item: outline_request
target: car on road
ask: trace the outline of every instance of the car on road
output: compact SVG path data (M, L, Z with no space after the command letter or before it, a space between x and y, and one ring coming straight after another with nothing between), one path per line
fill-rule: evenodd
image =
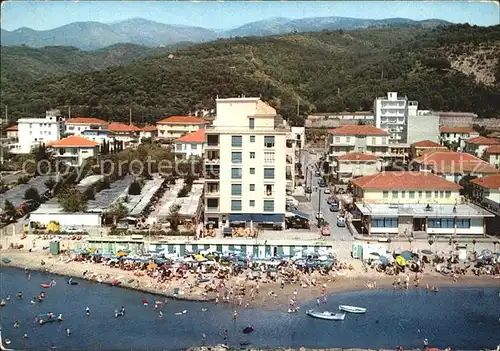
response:
M320 171L316 171L315 174L316 177L320 177L321 175Z
M325 194L331 194L331 192L330 188L325 188L324 193Z
M82 230L77 228L78 227L71 226L73 227L69 227L64 230L65 232L70 233L78 233L82 232Z
M344 217L338 217L337 220L337 226L340 227L345 227L345 221Z
M311 194L312 192L312 191L311 187L307 187L305 190L305 193Z
M330 206L329 210L332 212L338 212L340 208L339 209L339 205L338 203L334 203Z
M319 179L321 180L318 180L318 186L322 188L326 187L326 183L323 179Z
M315 218L318 219L323 219L323 213L320 211L315 213Z

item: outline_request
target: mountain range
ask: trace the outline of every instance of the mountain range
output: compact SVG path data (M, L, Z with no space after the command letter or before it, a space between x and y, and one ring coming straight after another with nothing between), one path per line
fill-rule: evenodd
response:
M420 25L423 29L452 24L444 20L432 19L417 21L405 18L394 18L378 20L341 17L325 17L294 19L276 17L269 19L248 23L236 28L228 30L216 30L199 27L165 24L140 18L136 18L108 24L97 22L75 22L52 29L39 31L24 27L11 31L1 29L1 46L16 46L23 45L37 48L47 46L72 46L84 50L94 50L120 43L127 43L152 47L175 44L181 42L191 42L196 43L209 41L219 38L225 38L241 36L260 36L277 35L295 32L317 32L325 30L352 30L372 27Z

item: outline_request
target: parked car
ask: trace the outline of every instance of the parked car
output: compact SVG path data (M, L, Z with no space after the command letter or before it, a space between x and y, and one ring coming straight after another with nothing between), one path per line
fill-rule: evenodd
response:
M322 188L326 187L326 183L323 179L319 179L321 180L318 180L318 186Z
M305 190L305 193L309 193L308 194L312 193L312 191L311 187L307 187Z
M78 233L82 232L82 230L77 228L78 227L71 226L73 227L69 227L64 230L65 232L70 233Z
M331 190L329 188L325 188L324 193L325 194L331 194Z
M330 206L329 210L332 212L338 212L340 208L339 209L339 205L338 203L334 203Z
M315 217L317 219L323 219L323 213L321 211L317 211L319 212L316 212Z
M316 177L320 177L321 175L320 171L316 171L315 174Z
M338 217L337 220L337 226L340 227L345 227L345 221L344 217Z

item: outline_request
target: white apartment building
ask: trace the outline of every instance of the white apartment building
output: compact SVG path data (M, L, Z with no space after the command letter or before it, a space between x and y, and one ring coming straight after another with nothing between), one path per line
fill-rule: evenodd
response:
M72 118L65 119L65 134L70 135L79 135L81 136L85 134L84 132L88 130L94 131L97 135L101 131L107 131L108 127L108 122L98 118L90 117L76 117Z
M67 164L73 166L80 166L87 158L92 157L97 158L98 154L98 143L84 138L80 136L71 136L51 143L50 146L55 152L53 155L54 158Z
M295 146L297 151L303 149L304 149L306 141L305 128L306 127L291 127L291 132L294 136L295 142Z
M18 120L18 143L10 144L9 145L10 152L15 153L22 153L20 154L30 153L33 148L39 145L53 141L59 140L64 132L64 124L63 119L60 115L60 111L56 110L48 110L46 114L45 118L22 118Z
M407 119L407 136L406 143L411 144L423 140L429 140L433 142L440 142L440 135L439 116L432 111L426 110L421 110L409 109L408 111L409 113Z
M358 153L375 155L378 159L385 159L390 157L388 138L388 133L381 129L368 125L351 125L349 126L344 126L334 129L328 131L327 145L328 155L328 159L331 167L334 167L337 157L354 152Z
M484 155L485 150L492 146L496 146L500 145L500 141L494 138L489 138L481 136L470 138L465 141L464 151L473 155L477 157L482 158Z
M377 97L374 102L375 126L388 132L389 134L389 143L407 143L408 136L407 132L408 122L408 115L417 115L418 102L414 101L408 101L408 97L399 97L397 92L388 92L386 97Z
M474 131L471 126L448 126L444 125L440 127L440 140L442 144L451 148L455 151L464 151L465 141L471 138L478 137L479 133Z
M175 144L174 150L176 159L188 159L192 157L203 157L204 153L205 133L204 128L199 130L191 133L184 136L180 138L176 139ZM205 162L209 163L210 159Z
M205 160L211 160L205 163L206 180L205 195L205 223L211 223L217 228L244 224L251 227L256 224L272 224L284 227L284 221L286 206L286 143L287 135L290 131L281 117L277 115L276 110L257 98L216 99L217 109L217 116L212 126L206 128Z
M494 145L485 149L482 158L488 162L489 163L493 165L497 168L500 168L500 145Z
M299 149L297 145L297 135L292 132L288 132L286 140L286 187L287 195L292 195L294 191L295 187L295 174L296 176L295 167L296 161L298 158L298 151Z

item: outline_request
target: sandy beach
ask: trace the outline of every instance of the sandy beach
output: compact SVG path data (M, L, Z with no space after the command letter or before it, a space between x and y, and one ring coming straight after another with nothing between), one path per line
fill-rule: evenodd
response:
M1 261L1 265L25 269L48 272L56 274L105 283L110 283L114 278L120 281L120 287L132 289L174 298L197 301L214 301L217 296L217 292L205 292L203 285L195 286L196 274L190 274L187 278L160 283L146 275L139 277L134 275L134 271L127 271L101 264L73 261L66 255L54 256L46 251L8 250L1 250L1 256L9 258L10 262L6 264ZM296 289L296 300L299 305L317 298L322 295L322 287L326 284L326 294L368 289L369 283L376 282L376 289L391 288L395 278L369 269L366 273L359 260L349 260L352 269L339 270L326 275L315 272L307 276L307 281L315 281L314 286L305 284L285 284L282 289L279 281L273 282L259 281L259 292L254 294L253 300L246 296L235 298L230 302L239 308L254 307L269 310L287 310L290 300L294 295ZM432 272L419 273L419 289L424 289L426 285L433 287L459 286L466 287L500 287L500 280L492 276L460 276L457 280ZM243 275L229 277L225 282L226 286L234 286L243 285L256 288L256 283L252 281L247 281ZM414 272L412 278L409 289L415 289L413 282ZM174 289L179 289L179 294L174 297ZM399 276L404 280L405 274Z

